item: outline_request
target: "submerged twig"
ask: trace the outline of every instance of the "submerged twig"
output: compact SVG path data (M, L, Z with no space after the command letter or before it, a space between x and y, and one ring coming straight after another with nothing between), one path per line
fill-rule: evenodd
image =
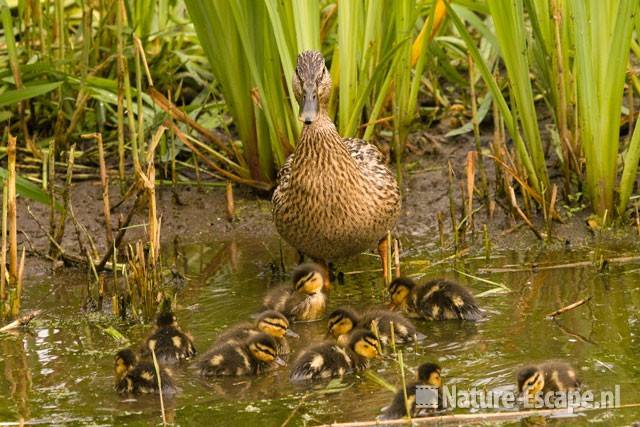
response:
M0 332L5 332L25 326L32 320L37 316L39 316L42 312L42 310L36 310L22 316L1 328L0 327Z
M554 318L568 311L570 311L584 304L585 304L591 300L592 296L590 296L586 298L575 302L567 306L561 308L550 313L546 315L545 314L545 318Z

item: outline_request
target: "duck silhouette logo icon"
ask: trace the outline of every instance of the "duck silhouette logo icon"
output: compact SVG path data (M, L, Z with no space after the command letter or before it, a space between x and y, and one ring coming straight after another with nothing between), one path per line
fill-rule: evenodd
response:
M428 385L417 385L415 397L416 397L416 408L433 409L438 409L438 388Z

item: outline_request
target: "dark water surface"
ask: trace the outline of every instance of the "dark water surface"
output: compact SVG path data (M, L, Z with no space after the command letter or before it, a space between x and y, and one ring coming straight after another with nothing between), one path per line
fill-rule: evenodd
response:
M431 247L405 242L402 272L427 278L442 276L462 282L471 288L488 314L488 320L477 325L457 322L417 322L417 326L428 338L421 346L404 348L406 365L412 368L425 361L437 361L443 368L444 381L460 390L475 387L496 391L512 390L517 366L550 358L569 360L577 368L586 388L598 393L620 386L621 404L640 403L640 343L639 339L640 271L639 263L611 264L604 274L591 265L533 271L487 272L482 268L559 264L632 254L631 249L593 253L587 250L510 252L493 255L489 262L480 256L454 262L450 260L430 267L425 260L444 259ZM80 314L88 277L83 273L32 278L26 285L23 308L43 307L47 312L30 326L29 332L0 336L0 425L22 419L49 425L156 425L161 423L158 396L127 399L113 392L113 353L122 346L98 327L112 324L136 347L152 326L114 321L108 316ZM327 387L327 382L311 386L293 386L287 380L287 368L258 379L242 378L202 381L188 365L174 370L181 392L165 402L168 419L180 425L279 426L296 410L288 425L313 425L336 421L373 420L393 394L363 374L346 376L341 385L347 388L337 393L309 392ZM178 318L182 327L194 335L197 348L202 353L222 329L255 313L267 288L279 281L272 272L272 264L280 262L277 238L270 238L267 245L254 241L220 242L209 245L189 245L182 247L177 267L192 279L178 294ZM362 309L382 302L382 284L378 272L349 273L377 268L377 259L366 254L337 266L346 274L346 284L335 286L330 298L329 310L346 303ZM640 408L590 411L577 417L550 420L550 424L591 424L624 425L640 419ZM291 342L295 355L300 348L320 340L325 331L325 321L293 325L302 338ZM389 360L374 361L371 371L392 385L400 384L397 365ZM545 320L545 314L590 295L591 303L565 314L557 321ZM460 271L507 286L511 291L504 292L496 285L465 276ZM294 257L289 255L287 264L292 265Z

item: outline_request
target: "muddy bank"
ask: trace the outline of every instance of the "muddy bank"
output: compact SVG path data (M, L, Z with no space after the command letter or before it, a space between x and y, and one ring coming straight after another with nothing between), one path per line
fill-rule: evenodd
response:
M470 138L464 136L449 140L442 138L414 134L414 140L420 148L407 155L403 177L403 211L396 228L396 234L403 237L403 247L411 246L412 237L430 242L435 249L440 247L438 214L443 220L446 243L449 248L453 242L450 216L448 161L452 163L455 172L454 197L458 218L465 200L461 186L465 179L465 165L467 153L475 148ZM269 195L241 186L234 187L237 220L230 222L226 217L225 187L177 186L177 199L169 186L160 186L156 189L158 213L162 220L161 242L202 242L252 238L274 234ZM475 200L473 209L478 209L474 217L475 235L468 234L461 245L481 249L483 245L482 229L485 223L493 247L505 249L528 248L542 243L520 219L507 214L508 201L498 199L492 218L488 218L488 210ZM28 212L28 205L36 219L48 230L49 218L48 207L19 198L18 211L19 239L32 249L27 262L27 276L45 274L51 270L51 263L35 253L48 250L48 238ZM621 240L638 239L634 225L627 225L614 231L594 234L586 225L586 209L570 215L560 206L564 223L553 223L551 245L577 247L594 244L603 239L612 241ZM77 221L86 228L101 253L105 252L105 232L101 188L98 181L84 181L72 184L71 199ZM124 242L137 240L144 237L147 213L144 207L134 217L125 236ZM68 253L79 253L76 232L71 219L67 219L66 230L62 245ZM133 203L133 197L112 212L113 230L117 230ZM484 160L491 189L495 173L490 160ZM112 206L120 201L119 187L112 185L110 196ZM533 218L536 228L544 232L544 226L539 218Z

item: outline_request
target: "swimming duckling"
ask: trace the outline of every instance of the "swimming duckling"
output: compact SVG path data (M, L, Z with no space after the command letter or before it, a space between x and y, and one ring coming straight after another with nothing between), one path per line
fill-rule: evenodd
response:
M478 306L472 294L464 287L455 283L440 279L432 280L424 284L418 285L413 280L406 278L397 278L391 282L388 289L391 296L392 307L399 308L413 312L422 317L429 320L446 320L457 319L477 321L483 318L484 314Z
M393 323L394 336L396 343L402 343L423 339L424 335L416 331L415 326L410 321L400 314L392 311L381 309L370 310L361 315L354 310L349 308L338 308L329 315L327 335L332 335L339 340L344 340L347 335L354 329L359 327L368 329L373 331L372 326L375 321L378 331L378 335L382 343L386 344L391 341L391 323Z
M550 361L535 365L531 365L520 368L517 373L517 383L518 391L529 400L535 399L540 393L545 394L549 392L565 392L578 389L581 383L577 377L575 369L566 362L558 361Z
M151 356L151 350L153 349L159 362L167 364L176 363L190 358L197 354L191 337L183 332L178 326L176 316L169 308L160 312L157 317L155 330L151 334L146 340L141 350L142 356Z
M285 336L298 337L298 335L289 328L289 321L284 315L277 311L273 310L268 310L258 315L255 325L248 322L241 323L222 332L216 340L213 346L218 346L227 343L239 343L249 338L262 332L267 334L274 338L277 346L278 355L284 355L290 353L290 348Z
M276 365L285 365L285 363L277 354L277 345L274 339L270 336L264 333L258 333L239 343L232 342L223 344L219 346L215 346L207 352L199 363L200 373L205 376L227 376L258 375L276 368Z
M432 363L425 363L419 366L417 376L417 381L406 385L406 392L411 418L426 415L431 411L444 409L442 389L441 369L439 365ZM403 390L399 390L395 395L390 405L384 408L380 419L385 420L401 418L407 415L407 410L405 403ZM437 408L416 408L416 387L419 385L425 385L437 388Z
M279 286L271 290L266 296L263 302L265 309L275 310L280 312L292 320L303 321L316 320L322 317L325 311L327 298L323 291L327 279L326 272L320 265L311 263L299 265L293 272L293 287L286 285Z
M142 394L151 393L158 393L159 389L158 379L154 365L149 362L138 362L137 357L133 351L129 349L125 349L118 352L115 357L115 388L117 392L122 393ZM170 394L176 391L171 373L168 369L160 367L160 380L163 394Z
M343 347L338 344L328 342L317 345L303 352L296 361L290 375L290 380L295 381L342 376L347 372L364 370L369 366L369 360L379 355L378 348L379 343L376 337L371 331L364 329L359 329L352 332L347 346Z

